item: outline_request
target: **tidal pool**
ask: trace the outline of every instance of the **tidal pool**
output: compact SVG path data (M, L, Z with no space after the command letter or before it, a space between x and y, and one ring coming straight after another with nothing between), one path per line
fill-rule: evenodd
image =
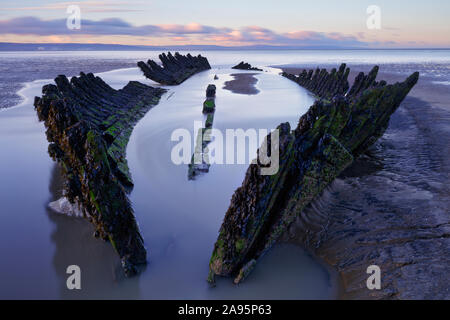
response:
M62 216L47 209L48 203L61 195L61 183L58 168L48 156L44 125L38 122L32 103L34 96L40 95L42 85L53 82L49 80L39 80L28 84L20 93L26 98L18 107L0 111L0 200L2 204L0 231L0 298L20 299L25 298L55 298L190 299L326 299L335 297L335 283L326 268L297 246L285 244L276 245L260 262L255 270L243 284L234 287L231 279L218 279L216 288L210 288L206 281L209 260L218 231L234 190L241 185L248 165L227 164L211 166L209 172L192 181L187 178L188 164L175 165L171 159L171 151L176 143L170 139L175 129L186 129L194 135L194 121L203 121L202 108L207 85L212 82L217 86L214 128L224 131L228 129L273 129L282 122L288 121L295 127L299 118L314 101L303 88L277 74L279 70L266 68L264 72L256 74L258 95L235 94L223 88L225 82L233 79L230 74L238 72L225 67L203 72L192 77L179 86L171 87L158 104L135 127L127 149L127 158L135 186L130 196L149 255L149 264L137 278L125 279L122 274L119 260L110 245L92 237L93 227L84 220ZM136 67L98 74L116 90L132 79L156 86L142 76ZM66 267L73 264L80 265L82 274L82 290L72 292L66 288ZM216 73L220 79L213 80Z

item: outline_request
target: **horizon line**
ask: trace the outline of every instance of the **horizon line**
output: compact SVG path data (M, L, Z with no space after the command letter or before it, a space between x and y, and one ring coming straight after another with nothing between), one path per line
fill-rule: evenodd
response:
M388 47L379 47L375 48L371 47L355 47L345 46L341 47L337 46L300 46L278 45L241 45L233 46L201 44L197 45L134 45L122 44L100 43L63 43L43 42L39 43L19 42L0 42L0 52L9 51L64 51L59 48L45 49L39 49L38 46L68 46L91 47L97 46L102 47L108 46L113 47L118 47L132 51L136 51L170 49L187 50L191 49L208 50L289 50L450 50L450 47L400 47L396 48ZM22 50L5 50L8 46L12 47L17 46L27 46L31 48L22 48ZM98 48L96 49L92 49L89 51L111 51L104 48Z

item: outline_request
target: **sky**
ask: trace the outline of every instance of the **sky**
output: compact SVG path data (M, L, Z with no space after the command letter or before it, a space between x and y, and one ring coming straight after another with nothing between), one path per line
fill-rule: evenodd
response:
M446 0L367 0L188 0L129 0L42 1L18 0L10 1L0 0L0 42L43 43L97 43L139 45L205 45L238 46L256 45L387 48L450 48L450 1ZM81 29L68 29L67 24L68 17L67 8L71 5L78 5L81 13ZM366 10L372 5L376 5L380 10L380 29L368 29L367 20L373 15Z

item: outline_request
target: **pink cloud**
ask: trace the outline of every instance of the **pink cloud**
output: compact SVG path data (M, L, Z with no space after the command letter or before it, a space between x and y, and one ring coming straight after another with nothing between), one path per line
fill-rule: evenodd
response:
M160 38L171 39L177 42L185 41L187 43L206 41L216 44L230 43L244 45L322 46L357 46L362 47L368 45L353 36L344 35L336 32L328 33L309 31L294 31L286 33L281 33L258 26L248 26L236 29L215 27L200 24L195 22L184 25L176 24L134 26L123 20L117 18L113 18L95 21L83 19L80 30L70 30L66 28L66 23L65 19L53 20L43 20L33 17L23 17L7 20L0 20L0 35L10 35L65 36L69 37L87 35L94 37L107 36L150 37L156 39Z

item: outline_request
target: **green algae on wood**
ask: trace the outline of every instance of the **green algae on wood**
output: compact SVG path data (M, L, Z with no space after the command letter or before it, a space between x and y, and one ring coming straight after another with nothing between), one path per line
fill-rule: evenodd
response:
M206 114L206 118L204 127L200 129L197 136L197 140L195 146L194 153L191 158L191 162L188 166L188 180L195 180L200 174L209 172L210 165L207 145L211 142L211 136L214 118L215 107L215 103L216 87L214 84L209 84L206 90L206 99L203 104L203 114Z
M73 77L70 81L64 76L58 76L55 80L56 85L50 84L43 87L42 97L36 97L34 104L39 118L45 124L50 156L61 165L64 182L64 195L71 203L76 205L82 210L84 215L96 228L95 235L110 242L120 257L125 274L129 276L136 273L138 265L146 263L146 250L128 197L133 185L126 159L126 147L134 126L138 120L142 118L151 107L158 103L161 96L166 90L152 87L133 81L120 90L113 89L100 78L93 75L81 73L79 77Z
M236 190L226 213L210 260L208 281L214 282L214 276L235 276L235 283L243 281L255 266L257 260L266 253L294 220L337 176L384 133L392 115L418 80L420 74L414 73L403 82L388 86L385 81L375 82L378 67L373 68L369 75L360 74L350 90L347 79L350 70L343 64L338 70L334 69L329 74L326 70L304 71L298 76L282 73L284 77L291 79L316 94L319 98L299 120L297 127L292 132L288 123L280 124L280 156L278 173L272 176L264 176L260 174L261 165L251 163L241 187Z

